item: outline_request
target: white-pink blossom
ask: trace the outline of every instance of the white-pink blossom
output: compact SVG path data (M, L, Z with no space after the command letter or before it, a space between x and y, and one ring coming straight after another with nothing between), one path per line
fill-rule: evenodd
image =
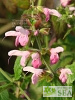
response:
M72 74L72 72L69 68L65 68L60 70L61 74L60 73L59 79L60 79L62 83L66 83L68 77L67 76L68 74Z
M50 62L51 64L55 64L59 61L59 57L58 53L63 52L65 50L61 47L55 47L57 48L52 48L50 51L51 55L50 56Z
M42 64L39 53L34 53L31 55L32 59L32 66L35 68L39 68Z
M43 73L43 69L37 69L33 67L29 66L27 66L23 68L23 71L27 71L33 73L32 78L31 76L32 84L36 84L38 82L39 76L40 75Z
M27 44L29 40L28 34L29 35L30 34L28 30L23 28L24 27L18 26L17 25L15 29L17 30L15 31L9 31L5 33L5 36L16 36L15 45L18 46L20 44L22 46L28 45Z
M20 64L24 67L26 65L26 61L29 56L30 56L30 52L28 51L24 51L16 50L12 50L8 52L8 55L11 56L21 56L21 59Z
M75 7L69 7L70 12L71 11L74 11L75 9Z
M46 17L46 21L48 21L50 19L50 15L55 15L53 16L61 17L62 15L56 10L55 9L43 8L43 11Z

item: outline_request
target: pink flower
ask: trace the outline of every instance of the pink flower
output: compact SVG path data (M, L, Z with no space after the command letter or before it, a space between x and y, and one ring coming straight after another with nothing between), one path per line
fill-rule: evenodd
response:
M35 36L37 36L39 32L37 29L34 33Z
M67 24L68 28L71 28L71 25L69 24Z
M64 83L67 81L67 76L68 74L72 74L71 70L67 68L63 69L60 70L61 73L59 77L59 78L63 84Z
M49 9L47 8L42 9L44 10L44 13L46 17L46 21L47 21L51 18L50 17Z
M52 48L50 51L51 55L50 58L50 62L51 64L55 64L59 61L59 57L58 53L61 52L63 52L65 50L61 47L55 47L57 48Z
M74 11L75 9L75 7L69 7L70 12L71 11Z
M36 84L38 82L39 76L40 75L43 73L43 69L37 69L33 67L29 66L26 67L25 68L24 66L23 71L27 71L33 73L31 80L32 80L32 84Z
M8 52L8 55L11 56L21 56L21 60L20 63L23 67L27 64L25 63L27 59L30 55L30 52L28 51L24 51L14 50L10 50L12 51Z
M46 21L48 21L50 19L50 15L55 15L53 16L61 17L61 14L56 10L55 9L43 8L44 13L46 17Z
M57 10L53 9L49 9L50 14L55 16L60 17L62 16Z
M51 54L50 59L50 63L52 64L56 64L59 60L59 56L56 52L55 54Z
M65 7L69 4L71 0L60 0L62 6Z
M32 66L35 68L39 68L42 64L40 57L41 56L37 53L34 53L31 55L32 59Z
M16 26L16 31L9 31L5 33L5 36L16 36L15 45L18 46L20 42L21 47L22 46L28 45L27 44L29 40L28 34L29 35L30 34L28 30L23 28L20 26Z

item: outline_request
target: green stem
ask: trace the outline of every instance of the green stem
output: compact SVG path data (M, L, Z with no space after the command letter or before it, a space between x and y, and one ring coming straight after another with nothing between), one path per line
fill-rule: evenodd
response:
M45 38L46 48L48 48L48 36L45 36Z
M43 57L42 58L44 63L50 72L51 73L53 74L54 72L53 71L48 65Z
M0 67L0 70L1 74L11 82L12 82L12 80Z
M37 38L39 37L35 37L38 45L39 49L41 49L41 44L39 39Z
M24 94L25 97L29 100L31 100L25 92L25 90L24 92L20 86L19 88L22 94Z
M29 46L28 50L33 51L41 52L39 51L41 50L31 48Z
M38 1L37 5L40 6L42 6L42 2L43 4L44 0L38 0Z

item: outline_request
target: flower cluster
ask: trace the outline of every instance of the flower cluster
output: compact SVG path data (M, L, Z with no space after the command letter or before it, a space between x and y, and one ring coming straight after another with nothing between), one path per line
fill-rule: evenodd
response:
M43 62L42 58L41 49L36 51L34 47L34 50L32 50L28 49L24 51L20 50L12 50L8 52L8 55L11 56L19 56L21 57L20 64L23 67L23 71L27 71L33 73L32 77L31 78L33 84L36 84L38 81L39 77L44 71L41 66L43 66L44 63ZM32 23L32 27L30 25L30 29L26 29L21 26L16 26L15 30L17 31L9 31L5 33L6 38L8 36L14 36L16 37L15 42L15 46L18 46L19 44L23 47L24 46L31 46L27 43L31 42L31 36L34 36L35 38L38 37L39 33L40 33L39 28L37 30L34 24L34 27ZM60 57L59 53L64 51L64 48L60 46L54 48L48 47L48 50L46 50L46 54L48 54L50 58L49 61L50 59L50 65L56 64L58 61L59 63ZM60 18L61 18L62 14L61 14L56 10L55 9L43 8L43 11L42 11L46 18L45 21L46 19L46 23L50 20L50 16L52 15L57 17ZM64 83L67 81L67 76L68 74L72 74L71 70L69 69L68 69L64 68L66 69L61 69L60 71L61 73L59 77L59 78L63 84ZM61 0L61 5L64 7L66 7L69 3L71 0ZM29 60L28 58L32 59L31 60L31 66L29 66L27 65L27 61ZM70 11L74 11L75 9L75 7L70 7L69 9ZM43 47L44 46L40 47L43 48ZM48 35L47 33L46 35ZM31 30L32 29L32 32Z

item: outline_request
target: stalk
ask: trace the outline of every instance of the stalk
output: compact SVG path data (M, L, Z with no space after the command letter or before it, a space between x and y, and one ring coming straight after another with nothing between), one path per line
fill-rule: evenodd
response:
M12 79L13 78L10 78L0 67L0 71L3 76L11 82L13 82Z

